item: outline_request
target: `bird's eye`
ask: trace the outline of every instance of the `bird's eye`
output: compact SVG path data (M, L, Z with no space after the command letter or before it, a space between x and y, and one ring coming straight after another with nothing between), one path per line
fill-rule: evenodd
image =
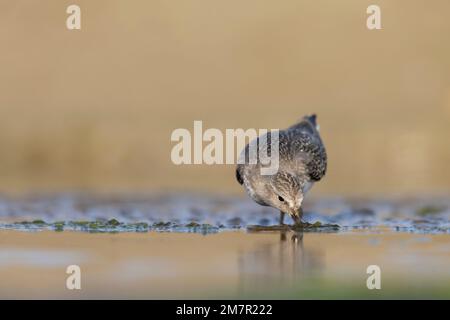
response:
M278 196L279 201L284 202L284 198L280 196Z

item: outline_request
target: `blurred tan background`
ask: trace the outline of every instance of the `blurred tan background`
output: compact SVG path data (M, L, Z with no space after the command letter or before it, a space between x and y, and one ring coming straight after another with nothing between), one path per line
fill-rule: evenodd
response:
M205 128L284 128L306 113L316 112L329 156L329 169L326 179L315 187L316 194L408 194L449 192L450 186L450 125L450 2L446 0L423 1L415 0L366 1L362 0L292 0L276 1L254 0L178 0L12 1L0 0L0 192L42 192L76 190L97 191L202 190L212 192L243 193L235 180L233 166L175 166L170 159L170 133L177 128L192 128L193 120L203 120ZM80 4L82 12L82 31L68 31L65 25L67 5ZM366 9L369 4L378 4L382 11L382 30L370 31L366 28Z

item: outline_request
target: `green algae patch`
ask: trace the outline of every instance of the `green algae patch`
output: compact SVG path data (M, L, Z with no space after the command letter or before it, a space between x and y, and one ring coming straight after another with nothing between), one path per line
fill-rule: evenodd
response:
M45 221L41 220L35 220L31 222L32 224L41 225L45 225L46 223Z
M271 225L267 226L257 225L251 225L247 226L247 230L251 232L279 231L309 231L314 232L314 231L318 232L329 231L338 231L340 228L340 226L336 224L322 224L319 220L313 223L303 222L297 224L291 225Z
M0 224L0 229L13 229L27 231L36 231L51 230L56 232L71 231L94 233L109 233L132 232L147 232L151 231L166 232L190 232L206 234L218 232L219 227L208 224L200 224L193 221L186 224L182 224L171 222L162 221L151 224L144 222L137 222L125 223L113 218L109 220L101 219L90 221L85 220L73 221L59 221L48 223L42 220L24 221L8 224Z
M192 228L197 229L195 228L210 229L218 229L219 227L214 226L210 224L204 223L206 224L200 224L195 222L191 222L191 223L185 225L186 228Z
M260 225L248 225L247 228L248 231L255 232L275 231L288 231L292 230L292 227L288 225L270 225L266 226Z
M172 223L170 222L159 221L161 222L157 222L152 225L153 228L168 228L172 226Z
M310 231L319 230L330 230L330 231L334 230L336 231L340 229L340 226L336 224L323 224L319 221L314 222L316 223L311 223L305 222L299 223L292 226L292 229L297 231L306 230L312 230Z
M58 221L51 223L46 222L42 220L24 221L2 226L2 228L30 231L52 230L56 232L71 231L77 231L93 233L108 233L131 232L148 232L152 231L163 232L189 232L205 234L215 233L228 228L222 224L215 225L193 221L183 224L167 221L161 221L150 224L146 222L139 222L125 223L114 218L109 220L102 219L91 221L84 220L74 221ZM319 221L312 223L305 222L294 225L248 225L247 230L251 232L278 231L308 231L315 232L338 231L341 226L334 224L323 224Z
M65 222L63 221L58 221L52 224L54 232L55 231L60 232L64 231Z
M197 228L201 226L199 223L193 221L185 225L185 227L190 228Z
M438 214L444 211L446 209L442 207L435 206L429 205L431 206L425 206L420 208L416 211L417 215L422 216L426 216Z
M68 224L72 226L79 227L86 227L91 223L88 221L70 221Z
M44 220L40 220L40 219L38 220L28 221L24 221L18 222L18 224L25 225L30 225L28 226L35 225L45 225L47 224Z
M148 223L142 222L137 222L139 223L135 223L127 224L125 228L129 231L142 232L147 232L149 231L149 227Z
M185 225L184 228L186 231L191 232L200 233L204 235L213 233L217 233L219 231L219 227L218 226L214 226L210 224L204 223L205 224L200 224L196 222L193 221ZM180 228L180 231L183 231L183 228Z
M117 220L113 218L114 219L110 219L107 223L107 225L112 226L119 226L121 223Z
M132 223L127 225L127 227L131 228L144 229L148 229L149 227L148 223L143 222L140 222L136 223Z

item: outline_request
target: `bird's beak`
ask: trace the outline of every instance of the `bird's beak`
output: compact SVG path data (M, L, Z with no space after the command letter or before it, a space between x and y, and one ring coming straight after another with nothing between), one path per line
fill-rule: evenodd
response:
M290 213L290 215L296 224L300 224L301 223L301 219L303 215L303 211L301 207L299 208L293 208Z

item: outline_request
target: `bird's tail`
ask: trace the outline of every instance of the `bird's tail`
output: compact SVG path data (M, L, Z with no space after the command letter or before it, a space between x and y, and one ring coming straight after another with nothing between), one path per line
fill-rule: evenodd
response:
M307 115L300 119L299 122L289 128L294 129L300 129L309 131L312 133L316 132L314 131L319 131L319 126L317 123L317 115L315 114L310 114L312 115Z
M317 115L315 114L310 114L312 115L307 115L302 118L308 121L317 129L317 121L316 123Z

